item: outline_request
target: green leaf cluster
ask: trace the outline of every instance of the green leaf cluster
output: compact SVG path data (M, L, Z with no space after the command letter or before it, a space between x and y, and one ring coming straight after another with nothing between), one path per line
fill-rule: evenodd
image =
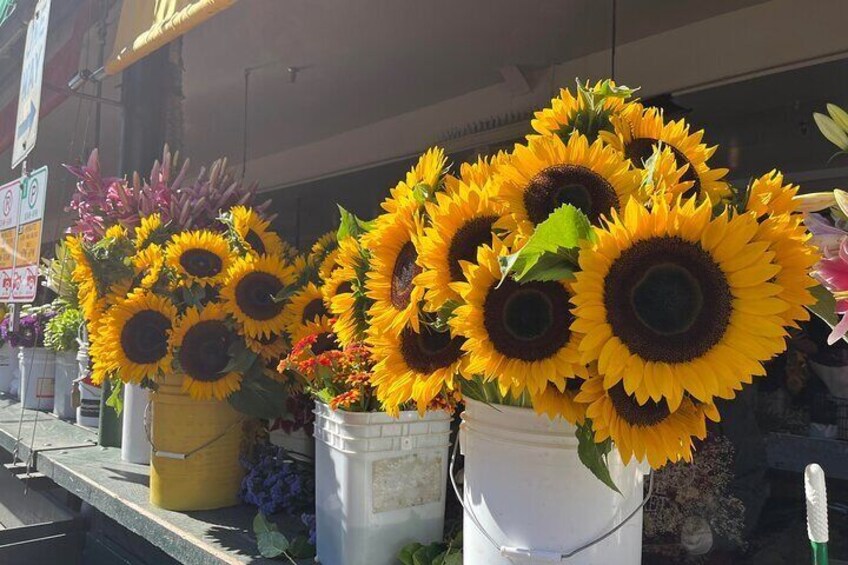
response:
M77 339L84 320L82 312L75 308L67 308L62 310L55 316L47 322L44 335L44 343L45 347L54 351L61 352L74 351L78 350L78 343Z
M408 545L403 548L398 555L398 560L404 565L460 565L463 563L462 544L460 537L448 543L438 542L425 545L416 542Z
M374 220L368 221L363 220L347 210L340 205L338 205L340 213L340 224L337 233L337 238L339 242L347 237L358 237L372 230L374 225Z
M601 443L595 443L594 433L591 420L587 418L582 425L578 426L576 432L576 436L578 440L578 455L584 466L588 468L593 475L606 485L620 494L621 492L615 484L611 477L608 465L608 455L612 448L612 443L609 438Z
M572 278L577 262L578 249L580 242L593 237L592 227L585 214L571 204L564 204L556 210L543 222L539 224L533 234L519 251L500 259L502 281L509 275L518 282L563 280Z

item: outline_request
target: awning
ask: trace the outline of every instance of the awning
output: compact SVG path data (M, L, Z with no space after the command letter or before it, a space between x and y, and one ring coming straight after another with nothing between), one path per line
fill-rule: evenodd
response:
M205 21L219 12L233 5L238 0L123 0L116 38L112 53L104 66L105 74L112 75L119 73L127 67Z

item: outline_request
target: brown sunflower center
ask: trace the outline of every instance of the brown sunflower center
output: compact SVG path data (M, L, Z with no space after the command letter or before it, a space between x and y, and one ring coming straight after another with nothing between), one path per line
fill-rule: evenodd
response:
M273 299L283 288L283 283L274 275L260 271L254 271L244 276L237 284L235 293L236 301L241 311L250 318L254 320L265 321L275 318L283 308L283 304Z
M709 254L697 244L675 237L664 236L640 241L624 251L612 265L604 281L604 299L608 319L614 333L632 352L649 361L676 363L685 362L702 356L721 340L729 324L732 302L730 287L722 270Z
M661 399L658 403L649 398L644 405L640 405L634 397L626 393L621 381L607 392L617 415L632 426L645 427L656 425L668 418L670 414L666 401Z
M192 276L203 278L216 276L221 273L223 266L222 259L215 253L206 249L200 249L197 248L184 251L180 256L179 260L180 264L187 273Z
M537 361L551 357L569 342L570 335L570 325L573 318L569 306L569 295L561 284L551 281L542 282L536 281L521 284L508 277L499 287L494 284L489 290L483 305L485 330L495 349L504 356L525 361Z
M655 152L655 147L661 142L657 139L640 137L632 140L625 146L625 155L635 167L642 168L645 162L647 162ZM693 165L683 153L673 146L667 143L663 143L664 147L668 147L674 156L676 165L679 168L689 164L687 169L680 179L684 182L694 182L693 186L686 192L684 196L690 196L699 193L700 189L700 180L695 170Z
M352 283L349 281L345 281L338 286L336 290L336 295L349 293L353 292Z
M309 302L304 308L301 318L301 324L313 321L318 317L330 315L329 314L321 298L316 298Z
M604 177L586 167L575 165L557 165L545 169L532 178L525 190L523 198L528 217L533 224L537 225L547 219L550 214L564 204L571 204L586 214L592 223L597 223L601 215L608 214L612 208L618 209L620 205L616 191Z
M403 310L409 305L413 288L413 279L421 272L421 268L416 264L417 257L417 253L412 242L410 241L404 244L399 253L395 261L391 281L390 295L391 301L394 307L399 310Z
M573 392L579 392L582 385L584 381L584 379L577 377L574 377L566 379L566 390Z
M314 356L331 350L338 349L338 343L333 333L324 332L317 335L316 341L312 344L311 349Z
M438 332L426 326L421 326L421 333L416 333L410 328L405 329L401 335L400 349L405 362L413 370L422 374L429 374L436 370L448 367L460 359L462 355L461 347L465 339L459 336L453 338L449 332Z
M465 281L463 274L460 261L476 262L477 251L480 246L487 243L491 243L492 235L492 227L497 218L494 214L474 218L466 222L456 233L450 243L447 257L451 281Z
M264 255L266 252L266 248L262 239L258 233L252 229L249 229L244 237L245 242L257 253L260 255Z
M205 320L197 323L187 331L182 341L178 355L180 364L184 372L193 379L208 382L214 382L225 376L223 372L230 360L229 351L230 345L235 341L236 337L232 330L221 320Z
M121 347L125 356L132 362L138 364L148 364L157 362L167 355L168 340L167 333L171 328L171 322L163 313L153 310L143 310L136 313L125 322L120 337Z

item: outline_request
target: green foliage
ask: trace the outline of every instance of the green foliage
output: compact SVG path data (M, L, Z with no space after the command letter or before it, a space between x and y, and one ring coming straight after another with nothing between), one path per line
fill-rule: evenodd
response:
M552 213L544 222L540 223L525 245L517 252L500 259L502 280L510 275L519 282L530 281L562 280L572 278L577 258L577 249L581 240L592 238L592 228L586 215L570 204L564 204Z
M402 565L462 565L463 561L461 531L458 535L446 542L437 542L426 545L416 542L409 544L403 548L398 555L398 559Z
M267 520L261 512L254 518L253 525L254 532L257 538L259 552L263 557L272 559L285 554L289 548L290 543L286 536L280 532L277 525Z
M591 420L587 418L584 423L577 428L576 435L578 442L578 455L582 463L603 483L620 494L621 492L612 479L609 471L607 457L612 448L612 444L610 438L599 444L595 442L594 433Z
M375 221L364 221L342 207L338 205L341 217L340 224L337 233L337 239L340 241L349 236L358 237L365 233L369 232L373 227Z
M245 373L239 390L230 395L227 400L233 408L251 418L270 419L288 416L288 411L285 403L289 396L287 387L282 383L272 379L264 374L264 367L261 360L257 360Z
M116 414L120 415L123 408L123 383L119 378L113 377L111 380L111 389L110 394L106 401L106 405L111 407L115 410Z
M44 285L57 294L61 300L70 305L75 307L77 304L77 286L72 279L72 274L75 267L75 263L64 241L62 239L55 247L55 258L51 259L44 258L40 267L40 274L45 280Z
M823 321L832 329L839 323L839 319L836 313L836 301L830 291L820 285L817 285L809 290L817 300L816 304L807 308ZM848 342L848 336L843 336L842 340Z
M45 330L44 341L45 347L54 351L62 352L67 351L74 351L78 350L78 345L77 338L84 320L83 316L81 311L75 308L66 308L58 313L58 314L47 322Z

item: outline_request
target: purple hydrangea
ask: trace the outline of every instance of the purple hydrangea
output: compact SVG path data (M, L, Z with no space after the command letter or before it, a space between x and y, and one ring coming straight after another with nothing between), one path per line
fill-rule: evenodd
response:
M315 500L315 490L313 470L311 466L285 457L285 450L272 446L267 446L260 450L254 463L248 465L249 470L242 482L240 495L243 502L256 506L266 517L280 512L294 517L304 513L314 512Z
M308 530L308 540L311 545L316 545L316 515L313 513L302 513L301 516L301 521Z

